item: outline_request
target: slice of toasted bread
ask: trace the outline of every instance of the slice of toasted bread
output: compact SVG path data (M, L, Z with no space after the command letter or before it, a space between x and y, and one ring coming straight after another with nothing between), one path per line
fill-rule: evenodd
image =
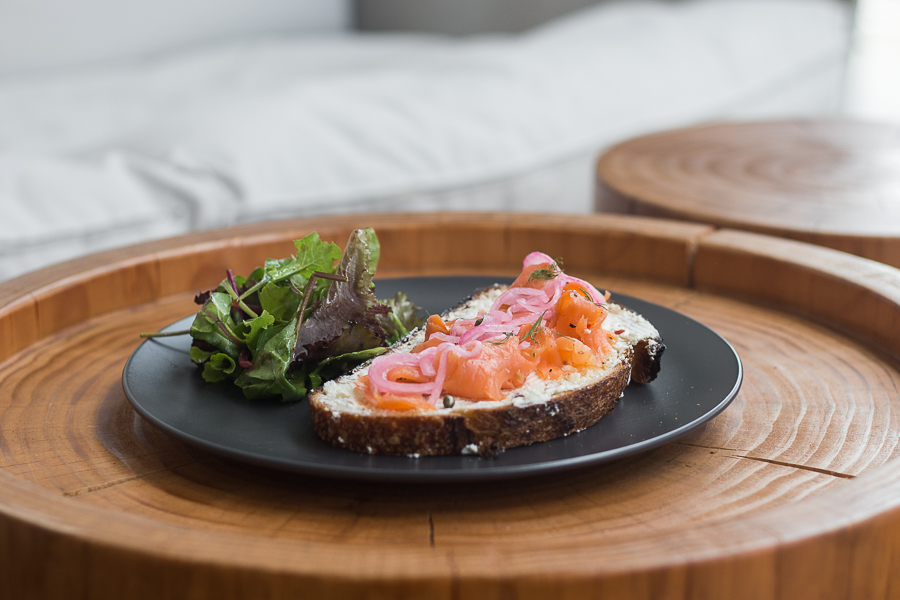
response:
M486 458L504 449L566 436L591 426L612 410L630 380L645 383L655 378L664 346L658 332L645 318L623 307L610 302L604 328L620 332L619 339L601 366L575 371L570 375L553 381L543 380L532 372L520 388L509 390L501 401L491 401L456 398L452 407L433 410L392 411L375 408L355 390L359 376L368 373L368 362L313 392L309 396L313 428L321 438L335 446L371 454L414 455L478 454ZM472 318L488 308L505 287L495 286L480 291L445 315L447 319ZM418 329L396 344L389 352L408 351L424 341L424 329Z

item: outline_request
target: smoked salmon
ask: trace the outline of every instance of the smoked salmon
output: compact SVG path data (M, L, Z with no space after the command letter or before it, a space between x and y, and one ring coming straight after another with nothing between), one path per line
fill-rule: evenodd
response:
M557 379L580 369L602 365L617 340L615 334L602 328L607 312L607 296L585 281L565 274L557 261L542 253L531 253L523 263L523 270L511 286L496 299L489 310L480 312L476 318L445 321L438 315L430 316L425 325L425 341L409 351L374 358L367 377L360 378L359 391L374 407L400 411L434 407L447 395L482 401L500 401L504 391L522 386L531 372L546 380Z

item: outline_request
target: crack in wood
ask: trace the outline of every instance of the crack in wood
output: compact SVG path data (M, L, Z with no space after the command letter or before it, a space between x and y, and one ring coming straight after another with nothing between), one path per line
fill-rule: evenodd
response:
M197 461L180 465L176 467L166 467L140 474L137 474L111 481L106 482L69 491L63 491L63 496L72 497L105 489L124 483L135 480L158 473L172 470L172 468L178 468L193 464Z
M694 290L689 294L684 296L682 300L672 303L669 307L673 310L681 309L689 305L698 298L703 296L703 292L698 290Z
M704 238L718 231L721 227L710 225L708 229L699 233L688 240L686 248L686 288L691 289L696 289L695 282L696 261L700 244Z
M767 463L775 465L795 468L840 478L853 479L857 476L836 471L787 462L759 457L735 455L730 455L729 458L746 459Z
M723 455L728 458L748 459L780 466L790 467L840 478L852 479L857 476L836 471L799 464L760 457L745 455L733 454L735 455ZM747 451L727 447L713 446L683 442L676 442L677 444L687 446L712 450L721 450L733 452L745 452Z
M435 546L435 539L434 524L433 515L431 509L427 513L428 517L429 535L429 546L434 549Z

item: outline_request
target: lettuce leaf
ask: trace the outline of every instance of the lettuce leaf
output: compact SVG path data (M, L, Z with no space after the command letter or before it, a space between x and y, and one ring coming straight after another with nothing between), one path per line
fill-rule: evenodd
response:
M295 241L296 255L283 259L269 259L247 277L229 275L216 289L198 295L196 301L204 303L190 328L194 340L190 358L201 367L204 379L211 382L232 380L249 399L280 397L284 402L303 399L308 391L385 351L387 346L424 321L417 316L418 310L403 293L383 303L376 299L373 278L380 256L380 244L373 229L367 228L352 232L343 254L335 244L322 241L316 232ZM330 280L327 275L335 275L340 280Z
M206 302L196 316L191 327L191 336L196 340L200 340L217 349L236 360L244 344L235 331L237 325L231 317L231 295L219 292L212 292Z
M375 317L379 313L385 314L389 309L378 302L374 295L373 274L370 270L370 266L377 263L377 257L373 259L373 250L377 253L380 249L371 247L372 235L366 230L358 229L352 233L335 274L346 279L332 283L324 300L302 324L298 333L294 354L294 361L319 360L335 355L362 350L369 347L382 345L387 335Z
M247 319L243 321L233 329L238 338L245 343L248 348L255 348L261 334L264 330L275 322L275 317L269 314L267 311L263 310L262 314L255 318Z
M365 350L333 356L322 360L317 365L308 375L312 389L319 387L326 381L333 379L344 373L348 372L360 364L387 351L387 347L376 347Z
M237 370L237 365L234 359L227 355L222 353L216 353L211 355L205 364L202 373L203 378L208 382L219 382L227 379Z
M420 310L408 297L404 292L399 292L392 298L381 302L392 309L386 317L381 318L381 324L387 334L386 342L391 345L406 335L412 330L422 325L425 321L419 314Z
M259 348L251 365L234 382L243 389L245 397L252 399L279 396L285 401L294 401L302 399L308 391L304 381L292 380L288 375L288 368L292 360L298 320L295 318L286 324L268 329L259 340Z
M267 283L259 292L259 300L261 308L276 319L284 321L291 318L298 310L302 299L301 294L288 286L279 285L274 283Z
M332 272L334 263L341 258L340 248L335 244L321 241L318 233L314 232L299 240L294 241L297 251L296 255L287 259L266 261L265 276L268 281L277 283L299 275L294 281L302 289L314 271Z

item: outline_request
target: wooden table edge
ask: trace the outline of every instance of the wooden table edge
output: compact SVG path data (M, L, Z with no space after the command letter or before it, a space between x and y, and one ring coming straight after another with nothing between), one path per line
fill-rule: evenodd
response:
M746 560L809 561L809 556L821 556L821 564L858 559L875 546L887 556L900 556L900 463L894 461L857 477L852 485L826 491L809 500L834 517L825 530L802 504L778 507L740 523L708 523L697 527L696 539L679 541L686 549L664 560L644 565L651 572L682 568L689 563L701 569L718 568ZM648 236L648 230L682 245L693 287L754 298L755 282L725 278L735 261L748 261L752 269L778 268L795 287L763 299L793 310L807 310L822 321L853 326L855 321L844 319L831 305L811 302L807 296L796 294L798 285L828 286L837 281L850 281L849 298L841 301L863 302L896 319L900 270L833 251L745 232L713 231L705 228L630 217L579 219L578 227L599 236L617 234L613 230L624 227L630 234ZM165 549L188 533L168 525L161 533L157 524L122 514L111 520L102 510L77 504L4 473L0 473L0 528L7 556L14 556L13 540L36 535L50 547L78 549L88 543L121 555L144 556L147 542L162 535L167 544L153 553L198 567L278 570L306 576L301 564L260 565L234 558L230 544L248 544L247 537L221 533L219 550L210 555L191 554L189 545ZM18 310L44 295L59 291L50 280L62 270L71 273L62 286L64 290L83 273L88 279L179 255L197 238L184 238L137 246L118 255L108 254L56 267L0 285L0 330L11 319L29 314ZM243 241L281 239L276 231L294 232L322 226L341 232L359 223L380 223L389 228L394 215L312 220L250 227ZM716 548L702 542L717 527L757 532L764 527L772 547L759 547L758 534L752 547ZM548 220L544 215L488 215L483 220L504 228L537 228L557 226L565 219ZM629 576L600 564L594 572L570 573L554 564L554 571L530 574L554 582L560 577ZM465 225L465 215L415 215L414 222L431 226ZM422 579L448 580L455 576L443 557L422 571ZM202 243L215 252L230 246L227 237L245 231L240 228L220 235L206 234ZM82 318L91 318L122 307L114 303L87 307ZM359 585L391 578L391 573L363 574L351 579ZM65 326L57 329L35 327L31 343ZM81 518L82 528L62 519L66 514ZM158 296L137 295L138 302L154 301ZM491 573L473 572L470 576L491 579ZM863 336L877 333L875 327L860 331ZM336 564L333 576L347 579ZM887 559L881 558L878 568L885 568ZM884 345L896 354L888 339ZM34 502L22 505L29 496Z

